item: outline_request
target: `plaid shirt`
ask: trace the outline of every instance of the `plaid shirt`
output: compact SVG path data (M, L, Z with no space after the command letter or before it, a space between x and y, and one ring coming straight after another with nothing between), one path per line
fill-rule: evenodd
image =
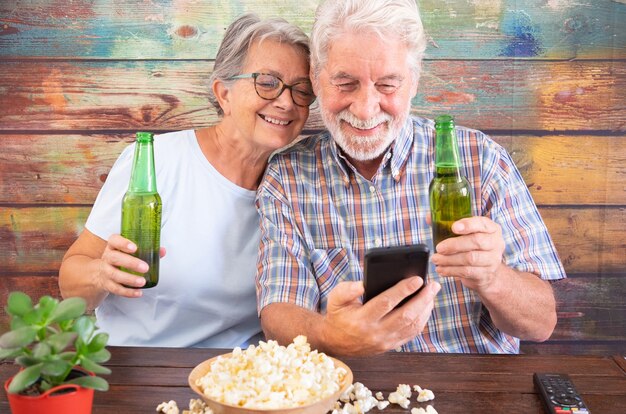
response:
M428 191L434 172L434 122L412 116L384 157L379 169L371 181L363 178L341 154L334 141L327 132L303 140L273 157L257 194L257 206L261 215L262 234L257 275L258 310L273 302L289 302L314 311L325 312L329 292L340 281L362 281L364 254L368 248L423 243L434 250L431 229L426 220L430 213ZM487 136L478 131L457 126L457 137L465 175L473 187L472 214L490 218L501 226L505 243L504 262L517 270L534 273L546 280L562 279L565 274L547 230L521 176L507 152ZM431 262L426 282L437 280L443 288L436 298L432 315L422 333L401 347L405 351L500 353L519 353L519 340L498 330L476 293L464 287L457 279L438 276Z

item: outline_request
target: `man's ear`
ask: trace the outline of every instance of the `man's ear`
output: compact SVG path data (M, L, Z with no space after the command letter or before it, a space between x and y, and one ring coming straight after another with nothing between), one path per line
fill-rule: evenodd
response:
M222 80L217 79L213 81L212 88L214 94L224 114L229 116L231 108L230 98L231 98L229 89L226 86Z

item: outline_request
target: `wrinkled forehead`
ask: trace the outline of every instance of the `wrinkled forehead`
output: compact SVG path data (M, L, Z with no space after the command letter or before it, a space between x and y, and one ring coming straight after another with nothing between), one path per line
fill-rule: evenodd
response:
M387 74L407 71L409 61L409 51L407 46L398 35L390 33L369 32L345 32L340 36L336 36L329 41L325 62L323 62L323 69L330 73L358 71L363 70L375 72L383 76Z

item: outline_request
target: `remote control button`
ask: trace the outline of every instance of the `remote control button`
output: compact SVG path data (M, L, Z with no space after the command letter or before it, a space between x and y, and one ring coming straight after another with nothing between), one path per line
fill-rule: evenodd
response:
M565 407L575 407L578 405L578 401L570 396L565 396L561 395L556 397L556 402Z

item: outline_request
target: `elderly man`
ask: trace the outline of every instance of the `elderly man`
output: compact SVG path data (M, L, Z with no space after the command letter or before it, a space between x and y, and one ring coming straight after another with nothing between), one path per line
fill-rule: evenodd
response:
M366 249L373 247L424 243L434 248L429 219L428 185L434 174L434 122L410 115L411 98L416 94L425 44L425 36L415 0L326 0L319 6L312 34L312 58L311 75L327 132L302 141L272 159L257 196L262 230L257 279L258 306L265 335L287 344L298 334L305 334L314 348L336 355L367 355L393 350L442 352L519 353L519 339L542 341L550 336L556 323L555 299L549 281L566 277L550 238L524 182L506 151L479 131L458 127L457 133L463 159L463 170L473 187L473 217L457 220L452 229L458 236L438 243L423 290L399 307L395 306L423 285L418 277L404 280L363 305L362 265Z

